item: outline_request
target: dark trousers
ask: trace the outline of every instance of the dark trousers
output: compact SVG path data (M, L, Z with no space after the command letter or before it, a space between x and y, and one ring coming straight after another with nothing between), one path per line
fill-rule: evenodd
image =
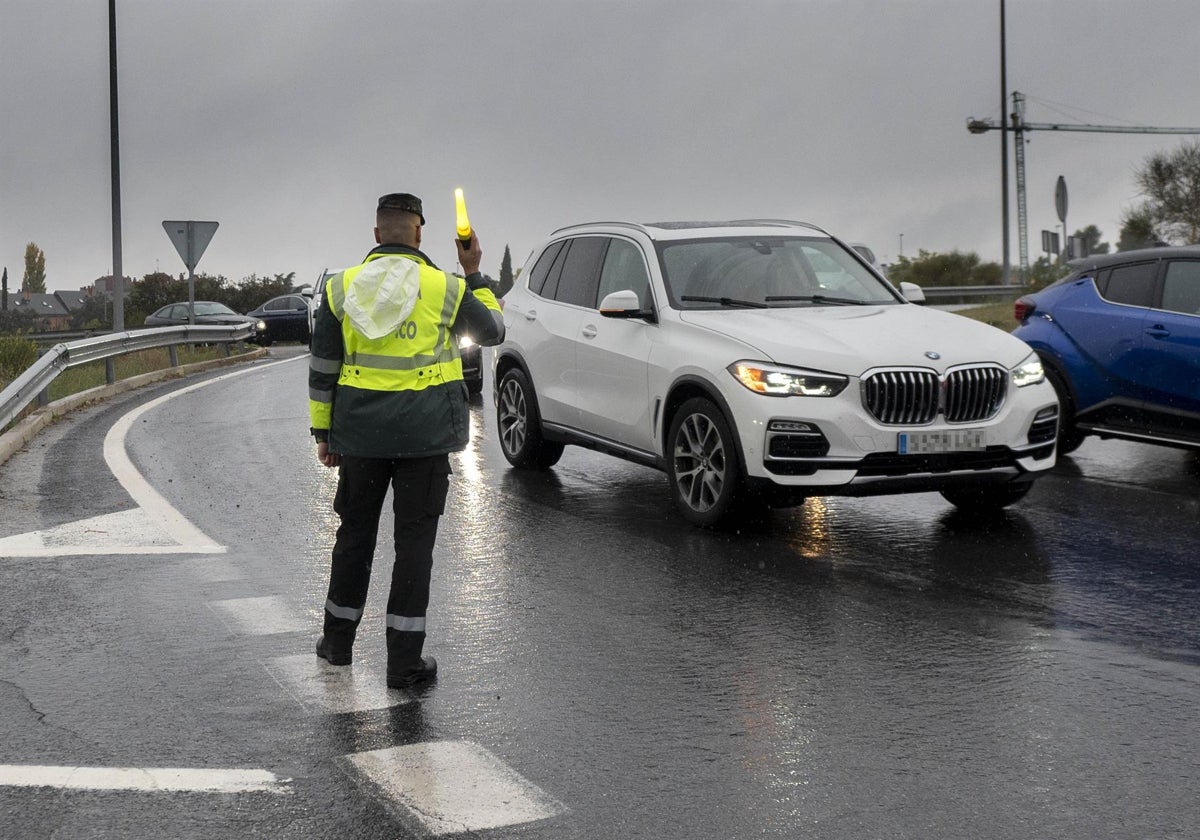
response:
M387 608L388 671L402 671L419 663L425 637L425 623L436 534L440 515L444 512L451 470L447 454L422 458L382 459L342 456L333 508L341 520L333 550L324 622L325 638L338 649L351 647L365 606L383 503L390 485L393 491L395 559Z

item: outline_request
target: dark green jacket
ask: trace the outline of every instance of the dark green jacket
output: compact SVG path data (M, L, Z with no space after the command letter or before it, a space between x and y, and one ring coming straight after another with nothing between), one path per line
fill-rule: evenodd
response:
M328 439L331 452L346 455L381 458L421 457L463 450L469 439L468 394L461 376L416 390L405 386L411 375L398 370L394 382L378 383L379 371L374 372L375 388L359 388L347 384L355 378L347 375L344 331L355 329L338 318L332 303L331 287L340 290L345 282L345 271L328 279L314 324L309 374L309 394L312 429L318 440ZM484 275L476 273L464 279L452 274L445 275L448 283L442 283L442 275L422 252L402 246L378 246L367 255L364 264L383 256L399 256L435 271L422 270L422 277L435 279L443 292L457 283L465 287L457 308L443 313L443 326L449 330L456 353L458 336L469 335L478 345L497 345L504 337L502 314Z

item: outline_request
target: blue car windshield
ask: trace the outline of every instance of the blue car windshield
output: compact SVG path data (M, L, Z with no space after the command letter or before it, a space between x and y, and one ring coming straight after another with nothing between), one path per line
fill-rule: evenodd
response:
M823 238L793 237L731 237L658 242L657 246L660 263L672 306L681 309L709 309L729 307L776 307L897 304L904 302L891 288L837 242Z

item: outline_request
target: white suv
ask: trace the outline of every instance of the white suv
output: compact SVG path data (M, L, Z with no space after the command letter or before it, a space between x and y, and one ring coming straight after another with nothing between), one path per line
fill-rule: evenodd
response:
M991 326L913 304L921 290L906 283L901 294L842 242L815 226L771 219L721 223L591 224L558 230L532 254L505 303L506 339L493 355L498 433L504 454L515 467L545 469L558 462L566 443L587 447L664 470L678 510L695 525L714 526L748 507L796 505L809 496L937 491L961 508L997 509L1018 500L1054 462L1059 404L1037 358L1026 344Z

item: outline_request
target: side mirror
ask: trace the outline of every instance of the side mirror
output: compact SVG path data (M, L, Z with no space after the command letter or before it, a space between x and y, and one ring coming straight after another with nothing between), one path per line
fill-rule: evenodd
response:
M642 309L637 294L631 290L621 290L608 294L601 302L599 308L600 314L605 317L624 319L630 319L643 318L653 320L653 310Z
M902 282L899 284L901 293L905 299L911 303L923 305L927 302L923 291L921 287L911 282Z

